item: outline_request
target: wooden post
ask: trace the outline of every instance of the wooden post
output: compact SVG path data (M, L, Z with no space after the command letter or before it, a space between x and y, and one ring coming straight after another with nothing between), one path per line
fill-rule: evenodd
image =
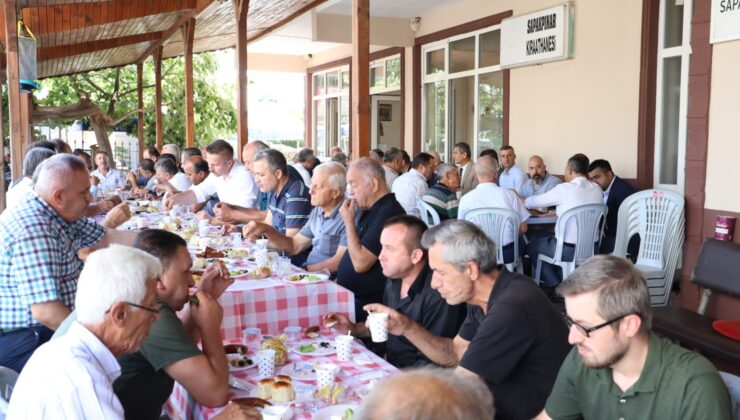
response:
M195 147L194 124L194 113L193 74L193 59L192 55L193 47L193 42L196 19L191 17L181 28L183 41L185 46L184 57L185 87L185 117L186 147Z
M162 112L161 108L162 104L161 77L163 48L161 47L156 48L154 53L155 69L155 122L156 144L156 148L161 151L163 145L162 132Z
M31 117L33 110L33 93L29 91L20 91L20 99L21 137L22 151L24 158L30 144L30 143L34 141Z
M353 48L351 70L352 119L351 152L354 158L368 156L370 148L370 109L369 84L369 0L352 0L352 30Z
M3 0L5 31L5 43L8 90L8 103L10 138L11 169L12 179L19 179L22 175L22 163L23 159L21 127L21 111L18 50L17 29L17 16L16 1L12 0Z
M4 160L5 155L4 138L5 138L3 129L4 111L2 101L3 92L2 85L4 84L5 80L0 79L0 156L2 164L0 167L3 169L2 173L4 178ZM4 179L0 185L0 212L4 211L6 206L5 191Z
M137 86L138 106L137 104L139 110L137 119L138 123L138 133L139 155L139 159L142 159L143 155L143 150L145 142L144 127L143 97L143 63L137 63Z
M249 4L249 0L233 0L233 4L235 12L237 27L236 57L237 77L237 147L236 156L241 156L241 151L244 145L248 143L248 112L247 107L248 91L247 87L248 83L247 70L247 19Z

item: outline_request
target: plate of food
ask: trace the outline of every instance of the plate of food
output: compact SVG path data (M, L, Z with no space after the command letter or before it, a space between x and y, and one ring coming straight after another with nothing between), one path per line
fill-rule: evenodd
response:
M223 258L225 257L224 253L217 250L211 247L207 246L203 252L197 253L196 252L196 257L199 258Z
M339 404L337 405L329 406L315 412L312 417L313 420L332 420L336 419L347 420L353 420L354 412L357 410L358 406L354 404Z
M243 259L249 256L249 251L246 249L225 249L221 251L226 257L234 259Z
M257 365L253 359L244 354L227 354L227 359L229 363L229 370L233 372L234 371L240 371L255 368Z
M334 346L330 341L315 340L313 341L306 341L300 342L290 347L290 350L299 354L311 356L324 356L336 353Z
M313 362L297 361L297 362L288 364L281 369L281 374L289 376L297 380L302 381L316 381L316 374Z
M274 377L262 378L257 384L257 388L253 390L251 395L258 398L269 401L274 404L285 404L289 403L295 399L295 391L294 391L291 377L286 375L278 375Z
M325 281L329 279L328 275L321 273L296 273L298 274L293 274L283 277L282 280L287 283L298 284L304 284L315 283Z

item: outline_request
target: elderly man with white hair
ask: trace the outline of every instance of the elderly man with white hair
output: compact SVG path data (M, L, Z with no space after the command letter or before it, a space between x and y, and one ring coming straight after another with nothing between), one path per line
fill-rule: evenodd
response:
M0 364L20 372L33 351L50 338L51 334L73 309L78 279L83 264L77 252L88 247L104 248L110 243L133 244L135 233L107 229L84 216L91 201L89 173L84 162L72 154L58 154L46 160L40 170L34 191L26 195L16 208L0 216L0 328ZM131 214L126 203L115 208L115 212L125 219Z
M113 381L120 373L120 367L114 356L137 350L148 334L151 325L159 317L155 302L156 283L162 269L158 260L145 252L124 246L113 246L90 255L80 276L75 303L78 316L66 335L41 346L33 355L18 379L11 398L8 414L8 418L123 418L123 409L112 388Z

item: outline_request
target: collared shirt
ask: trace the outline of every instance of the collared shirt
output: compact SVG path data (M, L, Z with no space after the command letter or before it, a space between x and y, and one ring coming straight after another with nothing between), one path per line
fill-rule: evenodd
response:
M227 176L216 176L213 172L201 183L190 188L194 192L196 199L199 203L206 201L207 197L212 196L217 194L221 202L246 208L254 208L256 201L258 189L251 174L247 170L241 163L234 161L232 168Z
M439 293L431 287L432 272L426 264L409 289L406 297L400 298L402 281L398 279L387 279L383 299L383 304L394 309L418 323L433 335L448 338L454 338L466 316L467 311L465 303L452 306L446 303ZM389 335L387 345L387 359L393 365L400 368L424 366L433 363L406 338L402 336Z
M265 192L259 191L257 198L257 208L261 211L267 210L269 206L270 201L274 195L274 193L272 192Z
M618 177L614 176L608 187L604 192L603 190L603 204L605 204L606 205L608 200L609 194L616 178Z
M557 185L563 182L557 177L546 172L544 178L539 186L535 186L533 179L527 179L521 186L518 191L521 196L525 198L530 197L536 195L541 195L549 191Z
M601 187L585 178L580 176L567 183L561 183L546 193L526 198L524 203L527 208L538 208L556 206L556 213L560 216L572 208L583 205L594 204L602 204L603 197ZM577 234L576 220L570 220L565 228L565 236L564 241L572 244L576 242Z
M498 186L492 182L480 183L474 190L473 190L461 198L458 209L458 218L464 221L466 215L471 211L482 208L490 207L495 208L501 208L511 210L518 214L521 223L525 222L530 217L529 213L520 202L515 193L512 191ZM505 226L503 245L507 245L513 242L518 236L518 225L516 232L510 223Z
M7 415L7 419L124 419L124 411L118 399L113 392L113 382L120 374L120 367L111 351L91 332L81 324L74 322L66 335L58 339L47 342L37 349L26 364L14 387Z
M557 312L546 296L530 278L503 269L499 274L492 288L485 313L479 306L468 305L468 315L457 335L470 342L460 362L460 366L479 375L495 396L496 419L530 419L536 416L543 408L557 376L558 371L570 348L567 338L568 331Z
M116 188L122 186L126 184L126 180L124 175L119 169L109 168L107 175L103 175L98 168L89 174L92 176L94 176L99 179L98 190L104 193L110 192L116 190Z
M22 179L7 191L6 198L6 208L2 213L8 212L17 206L18 204L24 196L34 190L33 181L31 178L23 177Z
M173 187L179 191L185 191L189 189L192 185L188 178L186 174L179 172L171 178L169 182Z
M67 222L45 201L34 192L28 194L14 210L0 216L0 329L6 330L41 325L31 316L30 305L57 300L69 308L73 309L78 277L84 265L77 255L79 249L91 246L101 240L106 230L89 218L82 218L74 222Z
M399 176L399 174L393 170L388 167L384 165L383 168L385 172L385 177L387 185L389 192L392 188L392 186L395 181Z
M293 163L289 164L289 166L294 168L298 174L299 174L302 181L305 185L306 187L310 188L311 186L311 175L307 169L300 163Z
M303 227L308 220L311 209L310 198L307 187L297 178L289 176L287 182L282 189L279 194L272 196L269 203L269 210L272 215L272 226L280 233L284 235L287 229L299 229Z
M501 172L498 182L500 187L508 189L512 189L517 192L527 179L527 175L518 165L514 165L506 171L506 169Z
M395 180L391 191L395 194L398 201L403 207L407 214L420 217L420 212L418 208L418 203L421 199L428 189L427 181L426 177L415 169L411 169L410 171L402 175Z
M322 207L315 207L311 212L307 222L300 231L299 234L312 240L312 249L306 260L306 264L314 264L329 259L335 255L340 243L346 243L346 229L339 211L341 204L334 208L327 217Z
M552 419L637 419L728 420L732 418L730 400L726 386L713 365L701 355L660 338L650 332L647 356L638 380L624 392L614 383L612 369L608 367L596 369L585 366L575 346L563 363L552 391L547 401L545 410Z
M440 182L439 182L428 189L422 198L423 201L431 205L439 215L441 221L457 218L458 204L459 204L456 193Z

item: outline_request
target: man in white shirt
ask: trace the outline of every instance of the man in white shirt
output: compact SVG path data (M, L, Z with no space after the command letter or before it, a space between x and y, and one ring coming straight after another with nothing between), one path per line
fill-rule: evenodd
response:
M90 254L80 275L75 302L78 317L65 336L47 343L37 349L24 368L14 388L8 411L8 418L26 419L35 418L89 418L122 419L124 415L120 402L113 392L112 383L120 374L120 367L115 356L137 350L148 334L151 325L159 317L155 301L156 284L163 268L157 259L143 251L123 246L113 246Z
M23 163L23 177L7 191L6 198L6 208L3 213L13 209L27 193L33 191L33 182L32 178L36 169L42 162L50 157L55 155L55 151L42 147L35 147L27 151Z
M516 155L513 147L509 145L504 145L499 150L499 161L504 170L500 173L499 186L503 188L518 191L527 179L525 172L521 168L516 165Z
M114 191L119 187L126 185L126 180L124 174L117 169L110 167L110 159L107 153L101 150L95 154L95 162L98 168L89 175L96 177L99 181L97 187L97 191L105 193Z
M383 168L385 172L386 183L389 190L392 189L393 184L403 171L404 163L402 150L392 147L390 150L386 151L383 157Z
M602 190L598 185L588 180L589 159L584 154L576 154L569 159L566 166L564 175L565 181L546 193L529 197L523 200L525 206L529 209L556 206L556 212L559 216L571 209L578 206L592 204L602 204ZM554 235L549 233L531 239L526 251L530 257L533 269L536 267L539 254L554 256L557 240ZM565 232L563 254L563 260L572 260L574 253L574 246L577 236L576 220L570 220L565 227ZM542 266L541 281L545 288L554 288L562 279L562 275L558 273L558 269L548 264Z
M172 159L159 159L154 165L158 184L159 183L167 183L171 185L174 192L180 192L188 190L192 186L187 174L178 171L177 165Z
M482 208L499 208L511 210L518 214L520 221L517 231L509 224L505 227L503 245L504 263L514 262L514 241L519 239L519 235L527 232L527 221L529 217L529 213L520 202L513 191L499 187L496 183L498 165L495 159L490 156L484 156L479 158L475 166L475 171L479 182L477 187L461 198L458 209L458 219L465 220L466 215L474 210Z
M209 164L210 174L201 184L193 186L187 190L168 198L165 202L165 208L169 209L174 205L191 205L204 202L211 196L217 194L221 202L247 208L254 208L256 204L257 192L257 187L252 176L243 165L234 159L234 151L231 145L223 140L217 140L206 147L206 160Z
M418 208L418 203L426 192L428 188L428 181L433 174L434 158L430 155L426 153L419 153L413 159L410 170L396 179L391 190L396 196L397 200L408 214L413 216L420 217L420 212Z
M314 157L314 153L312 149L308 148L303 148L296 154L294 158L294 162L289 165L294 167L301 177L301 181L302 180L306 187L311 188L311 175L310 171L313 169Z

